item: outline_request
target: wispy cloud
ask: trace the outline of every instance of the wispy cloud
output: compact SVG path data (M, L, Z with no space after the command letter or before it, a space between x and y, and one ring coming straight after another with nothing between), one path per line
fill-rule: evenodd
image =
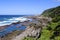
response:
M55 0L56 2L60 2L60 0Z

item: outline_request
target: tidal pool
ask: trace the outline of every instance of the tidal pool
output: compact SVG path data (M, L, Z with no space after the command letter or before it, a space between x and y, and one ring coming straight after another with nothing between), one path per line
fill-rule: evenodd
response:
M11 25L8 27L0 31L0 37L5 36L7 34L12 32L16 30L25 30L26 28L26 26L23 26L19 24L15 24L17 25Z

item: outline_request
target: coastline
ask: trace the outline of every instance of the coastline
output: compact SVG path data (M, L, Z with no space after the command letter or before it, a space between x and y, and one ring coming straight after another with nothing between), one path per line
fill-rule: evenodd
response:
M37 38L39 35L41 33L42 27L46 26L46 24L48 23L50 18L44 17L43 16L38 16L38 17L34 16L31 19L33 19L32 21L24 21L24 22L13 23L13 25L19 24L20 25L20 24L24 26L26 26L26 30L23 30L23 32L21 32L21 34L18 34L15 36L13 35L14 37L13 36L11 40L15 40L15 39L21 39L28 36L29 35L29 36L36 37ZM39 23L38 20L40 20L41 22L40 24L38 24ZM31 23L33 23L31 27ZM22 35L24 35L23 38ZM19 28L19 26L17 26ZM11 34L15 32L13 32ZM4 37L2 37L4 39ZM19 38L20 36L21 38ZM11 37L11 36L8 36ZM46 21L46 20L48 20ZM34 27L34 26L36 26ZM28 27L30 27L28 28ZM30 31L32 31L30 32ZM26 33L26 32L28 32ZM36 35L36 34L38 34ZM36 17L36 18L35 17ZM29 30L30 29L30 30ZM32 30L31 29L32 29ZM15 30L16 31L16 30ZM9 34L8 34L9 35ZM16 38L17 37L17 38Z
M25 26L25 27L29 25L25 23L31 23L29 22L30 20L26 20L26 19L24 21L20 22L20 21L13 23L9 25L0 26L0 35L2 30L6 29L6 28L8 28L14 25L17 25L16 28L20 28L20 26L17 25L17 24L21 25L21 28L22 26ZM7 36L9 33L12 33L12 32L10 32L8 33ZM26 18L26 17L25 17ZM27 19L28 19L28 18ZM24 28L24 27L23 27ZM16 31L16 30L15 30ZM22 31L22 30L21 30ZM3 37L3 36L2 36Z
M32 21L29 21L29 20L22 22L19 21L19 22L13 23L11 25L16 25L16 24L22 25L22 26L26 26L26 28L31 25L30 25L33 22L33 23L38 23L36 21L37 21L36 19L35 16L32 17L32 16L29 16L28 17L26 16L26 18L28 18L28 19L32 19ZM11 34L14 33L14 31L13 32L11 32L6 35L9 35L11 33ZM19 28L19 26L16 26L17 28ZM27 31L27 30L23 30L23 31ZM15 31L17 31L16 29ZM4 36L2 38L4 38ZM33 29L35 29L33 28ZM37 32L36 30L35 30ZM33 33L33 34L35 34ZM10 26L10 25L9 26ZM8 26L7 26L8 27ZM31 29L30 29L31 30ZM21 30L22 31L22 30ZM40 30L39 30L40 31ZM15 37L14 37L15 38Z

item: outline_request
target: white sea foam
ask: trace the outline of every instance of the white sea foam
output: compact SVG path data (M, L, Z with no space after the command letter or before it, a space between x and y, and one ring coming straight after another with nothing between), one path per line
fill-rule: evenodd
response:
M19 21L22 22L29 20L28 18L20 17L16 18L18 17L14 18L16 17L9 19L6 21L2 21L0 22L0 26L9 25L13 23L15 23Z
M4 22L0 23L0 26L9 25L12 23L2 23Z

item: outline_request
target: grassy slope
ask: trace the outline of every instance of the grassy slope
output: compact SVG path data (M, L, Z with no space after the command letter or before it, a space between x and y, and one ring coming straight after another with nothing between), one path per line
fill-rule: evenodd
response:
M48 9L43 12L42 15L49 17L53 18L52 19L52 21L46 26L48 27L44 27L42 30L41 36L36 40L40 40L60 40L60 6L57 7ZM23 40L35 40L34 38L29 38L27 37Z

